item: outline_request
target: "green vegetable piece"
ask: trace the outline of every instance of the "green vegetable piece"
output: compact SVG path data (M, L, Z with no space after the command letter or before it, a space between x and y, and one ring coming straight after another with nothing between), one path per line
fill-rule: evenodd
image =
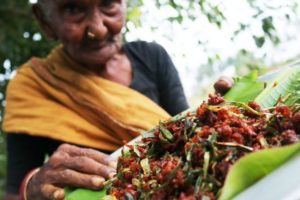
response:
M206 153L205 151L204 158L204 164L203 168L204 172L204 178L206 178L208 173L208 169L210 160L210 153L208 150Z
M237 102L228 102L228 103L238 107L240 107L246 110L247 111L248 111L255 115L260 116L264 115L264 114L257 111L253 109L245 103Z
M216 141L217 139L218 133L217 132L213 132L208 138L208 141L212 143Z
M140 156L141 158L141 154L137 147L137 145L134 145L134 149L133 150L139 158Z
M259 138L259 143L265 148L269 148L269 145L266 139L262 136Z
M254 148L250 147L236 143L230 142L215 142L213 143L217 146L224 147L233 147L238 149L242 151L248 152L252 152L254 150L252 149Z
M163 135L160 131L159 136L160 141L165 142L165 143L169 142Z
M187 152L186 155L186 159L190 164L192 161L192 152L195 145L195 143L192 143L190 146L190 147Z
M158 183L157 180L153 179L149 181L148 180L148 184L149 184L151 188L157 188L158 187Z
M137 178L133 178L132 180L132 184L139 188L140 188L141 184L141 183Z
M163 136L169 141L173 141L174 138L172 133L165 127L164 126L161 120L159 124L159 129Z
M142 168L145 175L149 175L151 171L149 163L149 159L147 158L143 159L140 161L140 164Z
M197 199L198 195L199 191L200 193L200 189L202 181L202 178L203 177L199 176L196 181L194 189L194 195Z
M133 196L129 193L127 191L125 194L125 199L128 200L134 200Z

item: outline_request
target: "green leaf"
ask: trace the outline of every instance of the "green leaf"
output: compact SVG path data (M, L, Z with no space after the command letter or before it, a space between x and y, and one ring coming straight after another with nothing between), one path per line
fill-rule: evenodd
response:
M148 158L144 158L146 159L141 160L140 164L142 168L145 175L149 175L151 171L149 163L149 159Z
M200 188L202 181L202 176L198 176L198 177L196 181L195 185L194 189L195 187L194 192L194 196L197 197L200 190Z
M255 183L259 180L279 167L283 164L298 152L300 152L300 143L298 143L291 145L283 147L259 151L255 153L252 153L240 159L231 169L225 181L225 183L221 193L220 200L226 200L231 199L238 194L247 188Z
M267 108L276 105L280 97L281 97L285 100L285 104L290 105L294 103L300 103L300 66L299 64L296 66L288 66L281 70L277 72L265 76L265 82L257 80L257 71L250 72L252 73L248 75L237 79L236 78L234 87L223 97L228 101L244 102L246 103L250 101L255 101L260 104L263 108Z
M210 156L210 152L206 151L208 152L205 152L204 157L204 164L203 168L204 172L204 176L206 179L207 176L209 164Z
M253 38L255 41L255 43L258 48L260 48L264 45L265 41L265 37L263 36L259 37L255 36L253 36Z
M271 107L275 105L280 97L284 98L288 96L288 100L284 103L289 104L291 104L295 102L299 102L300 98L299 89L300 91L300 67L287 67L287 69L279 71L277 74L279 75L275 77L275 78L268 82L267 86L255 99L256 102L260 104L263 108Z
M129 193L127 191L125 194L125 199L128 200L134 200L133 196Z
M164 126L162 121L160 121L159 125L159 129L163 136L165 138L169 141L172 141L174 138L172 133Z
M231 88L229 92L228 91L224 97L227 101L247 102L252 101L257 97L257 96L264 88L264 82L257 81L257 71L252 71L251 73L246 76L237 79L234 84L233 88Z
M103 190L96 191L80 188L79 189L65 188L65 191L66 195L64 199L65 200L98 200L106 196L106 189L101 189Z
M271 16L269 16L265 18L262 20L262 27L263 31L267 34L271 34L270 32L271 30L275 30L275 28L273 24L273 17Z

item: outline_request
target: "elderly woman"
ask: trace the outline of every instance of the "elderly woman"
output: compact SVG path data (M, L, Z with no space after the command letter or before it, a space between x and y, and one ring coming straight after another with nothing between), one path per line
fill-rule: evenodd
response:
M122 145L124 141L129 141L143 131L151 128L161 119L165 119L186 109L187 105L180 80L173 64L165 50L157 44L153 43L140 42L122 43L121 29L124 25L125 17L125 0L39 0L33 7L34 13L46 35L52 39L60 41L61 45L56 48L45 58L32 58L18 69L17 74L8 86L7 95L7 104L3 127L7 134L8 164L6 200L20 199L18 191L21 184L21 199L63 199L65 186L99 189L103 186L104 181L114 175L116 162L109 157L108 153L115 150ZM49 158L45 159L48 154Z

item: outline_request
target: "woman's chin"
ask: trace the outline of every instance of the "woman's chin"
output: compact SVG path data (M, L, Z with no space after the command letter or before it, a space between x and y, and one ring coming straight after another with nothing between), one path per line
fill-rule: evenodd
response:
M105 66L107 62L111 59L114 54L88 54L90 55L82 56L78 57L77 59L78 61L83 67L88 68L90 67L95 68L103 68L103 66Z

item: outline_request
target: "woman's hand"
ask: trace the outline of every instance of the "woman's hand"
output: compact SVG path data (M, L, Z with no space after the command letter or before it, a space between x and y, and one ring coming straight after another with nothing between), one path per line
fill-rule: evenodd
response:
M29 200L39 199L40 200L60 200L64 199L64 187L68 186L73 187L78 187L92 189L100 189L103 187L105 180L113 177L116 172L116 161L111 159L108 155L92 149L80 148L79 147L67 144L62 144L50 158L41 168L39 172L33 176L28 185L27 190L27 196Z

